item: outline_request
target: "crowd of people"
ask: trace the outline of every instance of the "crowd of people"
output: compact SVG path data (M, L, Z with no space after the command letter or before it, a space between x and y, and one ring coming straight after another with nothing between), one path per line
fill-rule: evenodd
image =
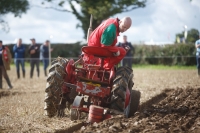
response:
M41 46L38 44L37 44L35 39L33 37L31 40L30 38L31 44L28 49L28 53L30 56L30 78L33 78L33 75L35 66L36 66L37 76L38 78L40 75L40 69L39 67L40 61L41 58L43 63L44 69L44 75L47 76L47 68L49 65L49 46L50 42L51 41L47 40ZM0 89L2 89L2 76L4 77L8 85L8 89L12 89L13 87L10 81L9 77L7 73L7 70L10 70L10 65L12 61L12 57L9 48L3 45L3 41L1 39L0 42ZM25 54L26 48L23 43L22 45L22 40L20 37L17 41L17 42L13 47L14 59L15 67L16 65L17 78L20 79L20 67L21 67L23 79L26 75L25 64Z

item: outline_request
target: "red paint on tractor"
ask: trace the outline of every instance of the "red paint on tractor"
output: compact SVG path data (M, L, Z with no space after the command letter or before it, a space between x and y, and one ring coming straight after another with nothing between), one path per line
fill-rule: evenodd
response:
M103 119L104 108L100 107L101 106L91 105L89 109L89 112L88 121L92 123L97 122L97 123L102 121Z
M76 91L81 93L82 94L88 95L91 96L105 97L110 95L110 91L109 87L107 88L102 87L98 84L95 84L83 82L77 82L77 87Z
M113 80L115 75L115 71L114 67L113 67L110 72L109 83L112 83Z
M130 91L128 87L126 90L126 96L125 105L125 109L127 107L130 101Z
M73 64L74 64L74 60L72 59L70 59L65 69L68 75L66 81L70 81L70 83L74 83L75 79L74 75L73 71L74 73L75 68Z
M75 69L73 63L74 65L74 60L72 59L70 59L65 69L65 70L68 75L65 77L64 76L65 81L68 81L70 83L74 83L75 82L75 78L74 73L73 73ZM70 93L70 89L71 88L67 87L64 83L62 87L62 92L65 93Z

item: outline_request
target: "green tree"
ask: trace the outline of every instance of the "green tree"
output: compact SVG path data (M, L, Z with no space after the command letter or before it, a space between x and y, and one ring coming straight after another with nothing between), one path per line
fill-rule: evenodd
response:
M29 8L29 2L26 0L0 0L0 25L1 25L3 30L5 31L9 31L9 27L7 22L5 20L4 22L3 16L9 13L13 14L16 17L22 17L20 16L24 13L26 13L26 12Z
M199 31L196 29L193 28L187 31L187 35L186 42L191 43L195 43L195 42L199 37ZM176 38L181 38L179 39L184 38L184 31L181 33L176 34ZM177 40L174 41L177 43Z
M51 8L59 11L63 11L70 12L76 16L76 18L81 22L76 26L82 28L83 31L85 36L84 35L85 39L87 35L87 31L89 24L90 20L90 16L92 13L93 17L93 29L95 29L102 21L103 20L109 18L109 17L119 13L131 11L138 8L142 8L146 6L146 4L147 0L56 0L58 1L52 0L43 0L42 4L46 7L44 8ZM67 10L64 8L66 5L70 5L70 9L72 10ZM81 9L79 10L77 7L78 4ZM49 3L52 3L52 5L49 5Z
M196 29L192 29L188 31L187 42L190 43L195 43L195 42L199 37L199 31Z

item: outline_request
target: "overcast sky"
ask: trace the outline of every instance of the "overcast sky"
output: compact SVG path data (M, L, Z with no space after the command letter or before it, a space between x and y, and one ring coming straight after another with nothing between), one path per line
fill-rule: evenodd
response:
M194 28L200 31L200 0L192 0L192 2L189 0L151 0L151 3L144 8L137 9L130 12L118 14L112 17L121 18L125 16L130 16L132 19L132 25L130 29L126 32L122 34L118 39L121 41L124 34L128 36L128 41L133 42L131 43L138 42L150 41L159 42L174 42L175 38L175 34L180 33L185 30L184 29L185 24L188 30ZM7 33L1 30L0 31L0 40L4 40L4 44L9 43L14 43L17 38L22 38L24 43L30 43L30 38L35 38L37 43L43 43L47 39L51 39L51 43L67 43L80 41L84 41L82 29L76 29L76 26L79 22L74 15L66 12L61 12L49 9L42 9L37 7L33 7L25 13L27 14L23 14L21 18L16 18L9 14L3 17L8 22L11 30Z

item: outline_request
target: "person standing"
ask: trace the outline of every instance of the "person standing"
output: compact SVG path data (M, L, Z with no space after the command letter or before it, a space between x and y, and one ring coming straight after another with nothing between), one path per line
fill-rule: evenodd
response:
M47 68L49 65L49 47L50 41L48 40L46 40L44 44L40 46L41 57L43 62L44 69L44 73L46 77L47 75Z
M15 60L14 59L15 62L17 74L18 80L20 77L20 65L21 65L23 76L24 79L25 77L25 64L24 60L25 56L25 47L22 43L22 39L20 38L19 38L17 44L13 46L13 49Z
M118 47L123 47L125 50L126 48L129 49L126 54L123 60L122 61L123 66L127 66L131 68L132 68L132 60L134 51L134 47L132 46L130 42L127 41L127 37L125 34L123 37L123 42L118 44Z
M5 79L7 83L9 88L7 89L12 89L13 87L11 84L9 77L7 73L7 70L10 70L10 64L12 59L10 51L8 48L8 47L3 46L3 41L0 40L0 88L1 90L3 85L2 82L2 74Z
M33 39L29 39L31 40L31 44L28 50L28 52L30 55L30 64L31 68L30 73L30 78L34 77L33 76L34 68L36 65L37 74L38 78L40 74L39 65L40 61L39 57L40 59L40 45L38 44L36 44L36 42L34 38L31 38Z
M199 39L195 42L196 52L196 59L198 72L198 76L200 77L200 33L199 35Z

